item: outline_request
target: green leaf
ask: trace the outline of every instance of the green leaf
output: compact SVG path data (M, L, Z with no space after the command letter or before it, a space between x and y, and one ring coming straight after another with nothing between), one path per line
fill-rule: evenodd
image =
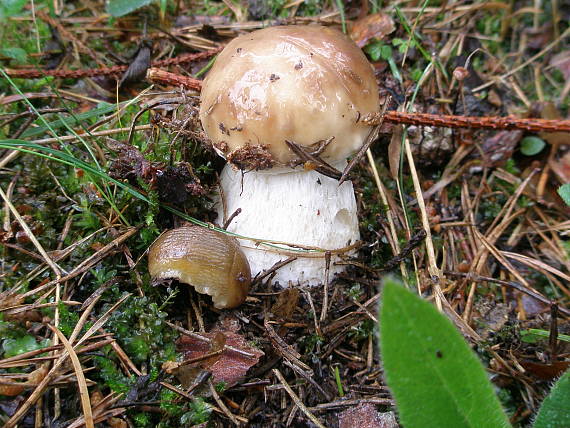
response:
M25 63L27 59L27 53L24 49L16 47L7 47L5 48L1 48L0 51L0 55L13 59L20 63Z
M558 193L560 196L569 207L570 205L570 183L566 183L558 188Z
M392 51L391 47L387 45L383 45L381 48L381 58L385 60L389 60L392 59Z
M537 154L542 151L546 144L543 140L538 137L534 136L530 136L523 138L520 145L521 151L524 155L528 156L532 156Z
M520 333L522 341L529 343L536 343L537 339L544 338L550 338L550 332L545 330L537 329L529 329L527 330L521 330ZM570 335L558 334L557 339L566 342L570 342Z
M372 61L377 61L381 58L382 54L383 43L378 41L369 44L364 48L365 52L369 55Z
M400 283L392 279L385 280L380 317L380 346L387 383L395 399L402 424L406 428L435 428L450 427L497 428L510 426L481 364L452 323L436 310L432 305L406 290Z
M565 428L570 427L570 371L566 371L561 377L554 386L549 394L544 400L540 408L533 426L535 428Z
M4 340L2 347L4 352L4 358L8 358L20 354L42 348L42 344L38 343L32 335L26 335L19 338L11 338Z
M27 0L0 0L0 21L5 19L19 14L22 10L25 5Z
M107 10L112 16L117 17L123 16L132 12L151 3L152 0L110 0L107 6Z

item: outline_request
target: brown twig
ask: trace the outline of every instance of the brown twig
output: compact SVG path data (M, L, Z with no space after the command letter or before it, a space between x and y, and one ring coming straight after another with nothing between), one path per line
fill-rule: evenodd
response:
M50 76L61 78L77 78L101 76L115 75L119 76L128 69L128 65L118 65L93 69L65 70L67 69L49 70L15 69L5 69L6 73L11 77L32 79ZM218 48L198 53L191 53L183 54L173 58L152 62L150 66L158 68L187 63L209 58L220 52L222 48Z
M321 428L325 428L323 424L314 416L295 393L286 381L278 369L273 369L274 374L285 389L296 405L317 427Z

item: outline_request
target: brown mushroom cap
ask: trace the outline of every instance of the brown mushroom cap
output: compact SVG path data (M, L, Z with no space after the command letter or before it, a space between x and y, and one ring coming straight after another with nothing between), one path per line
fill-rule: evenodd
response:
M251 274L249 264L236 239L227 235L207 228L195 226L185 226L165 232L150 246L148 258L148 266L151 277L162 279L174 278L195 288L198 292L212 296L212 300L216 308L233 308L244 302L251 282Z
M267 28L237 37L229 43L219 56L203 83L200 116L205 131L218 151L230 160L238 150L250 151L254 155L266 148L275 163L286 164L296 157L285 144L286 138L304 146L309 146L331 137L335 138L321 156L331 162L342 160L357 151L370 131L369 127L357 122L362 115L379 111L378 87L370 64L360 49L342 33L334 29L315 25L307 26L282 26Z

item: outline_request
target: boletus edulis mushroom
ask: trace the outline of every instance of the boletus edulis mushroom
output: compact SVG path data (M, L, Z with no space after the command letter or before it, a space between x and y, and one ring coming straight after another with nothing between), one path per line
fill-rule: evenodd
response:
M201 98L200 117L204 130L217 152L229 160L221 175L223 202L217 206L220 224L240 207L241 213L234 218L227 229L240 235L263 240L282 241L293 245L282 251L271 246L245 240L241 241L254 275L293 255L298 259L279 269L274 279L286 287L290 282L314 285L323 283L325 268L325 251L330 251L333 261L359 239L356 202L351 181L339 186L337 180L314 171L312 163L292 149L292 143L310 155L314 155L339 170L343 170L349 157L360 148L372 129L359 120L366 114L379 112L379 99L377 83L371 66L362 52L349 38L335 29L315 25L271 27L240 36L231 41L220 54L203 83ZM296 250L297 245L323 250L304 253ZM331 274L343 268L331 264Z
M249 264L236 239L231 236L208 228L196 226L185 226L164 232L150 247L148 257L148 266L151 277L155 279L176 279L181 282L193 286L197 292L210 295L215 307L220 309L237 307L245 301L251 282L251 274Z

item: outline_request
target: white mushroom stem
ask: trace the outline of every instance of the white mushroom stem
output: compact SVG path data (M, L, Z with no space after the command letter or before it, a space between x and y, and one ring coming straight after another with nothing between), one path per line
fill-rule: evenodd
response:
M241 213L234 218L227 230L250 238L285 242L297 245L315 247L325 250L332 251L329 278L333 279L333 274L342 271L342 267L332 264L340 258L337 251L358 242L359 234L356 203L352 183L348 181L339 186L338 181L313 171L286 169L244 173L242 178L242 172L226 165L221 176L221 185L223 192L226 215L230 215L241 207ZM296 260L277 270L274 280L286 288L290 283L315 286L325 282L325 252L281 251L265 244L258 245L253 241L241 239L241 244L250 264L253 276L270 268L276 263L294 255ZM218 222L225 220L222 204L218 203ZM342 170L346 163L334 166Z

